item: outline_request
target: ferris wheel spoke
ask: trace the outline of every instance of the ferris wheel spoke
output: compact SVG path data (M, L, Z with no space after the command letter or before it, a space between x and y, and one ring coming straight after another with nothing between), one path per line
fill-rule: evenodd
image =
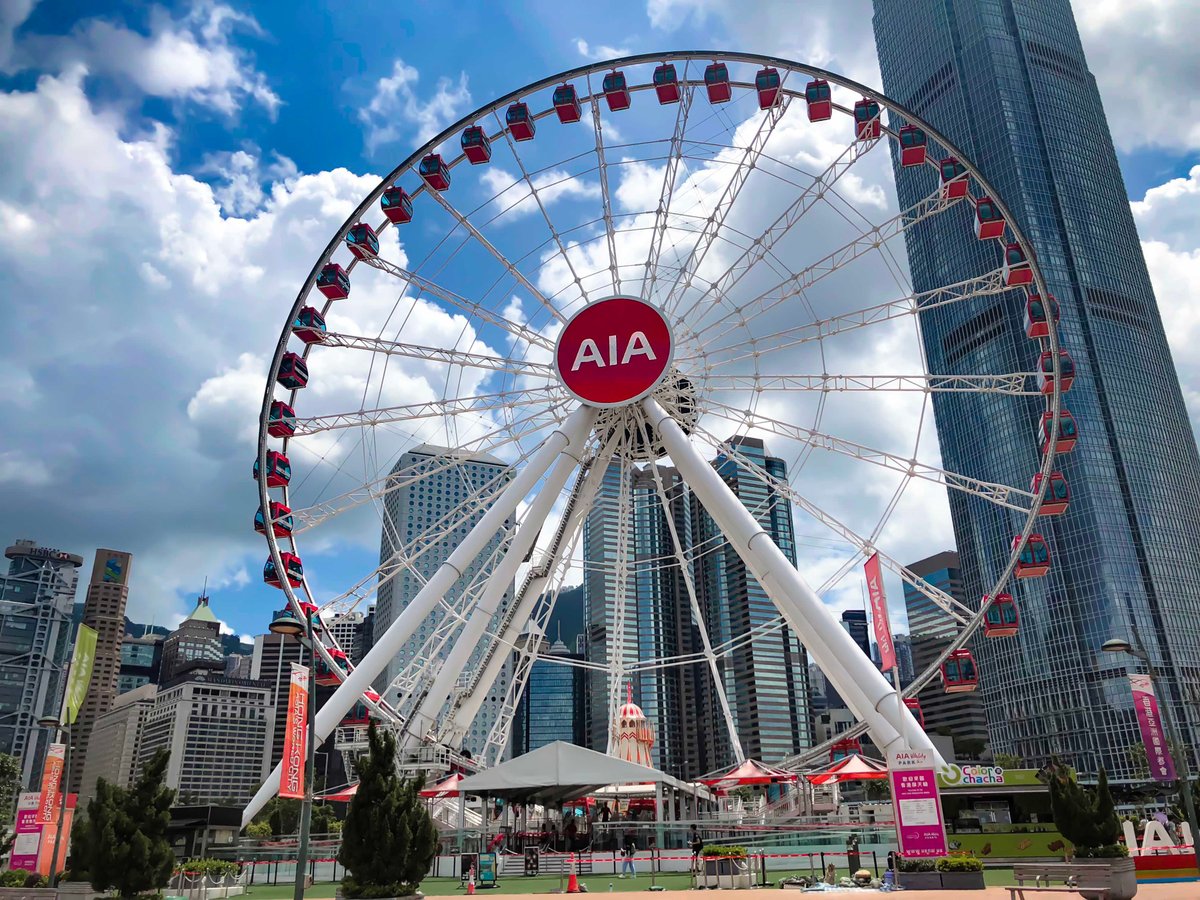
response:
M559 386L551 385L543 388L504 391L465 397L431 401L420 403L296 419L294 437L341 429L368 427L390 423L436 418L452 418L465 415L477 416L523 405L536 400L565 399Z
M863 141L854 140L819 174L801 191L787 208L760 234L750 244L725 272L709 284L690 306L687 313L680 312L680 319L687 318L690 312L700 308L706 299L713 296L720 298L730 297L739 281L768 255L779 241L815 206L826 198L841 177L845 174L878 143L878 139Z
M785 392L803 391L832 393L855 392L904 391L922 393L996 393L1020 396L1041 396L1036 386L1036 373L1010 373L994 375L824 375L802 374L726 374L704 373L696 378L703 385L716 391L737 390L759 393L780 391Z
M714 243L750 174L755 169L773 130L774 119L768 115L763 115L754 134L750 140L710 214L707 218L699 238L693 246L661 306L670 315L674 315L682 297L690 287L707 253Z
M548 350L552 349L554 343L545 336L523 324L512 321L500 314L495 313L483 306L441 286L429 279L378 256L363 258L363 263L400 279L407 285L415 288L488 324L504 330L521 342L531 346L538 346ZM434 195L440 197L437 191L432 191Z
M461 350L427 346L381 339L332 333L328 333L323 342L325 346L368 351L374 353L399 356L420 360L507 373L520 376L551 378L553 373L549 365L523 360L470 352Z
M683 158L683 149L689 114L696 88L687 83L686 62L684 76L679 99L675 126L667 159L664 168L664 175L655 217L649 250L642 279L641 296L654 297L658 275L658 267L680 166Z
M595 152L598 162L598 170L601 189L602 206L608 253L608 268L611 276L613 294L620 294L622 290L616 248L616 242L608 175L608 165L606 161L601 116L598 97L591 89L591 76L588 75L588 84L595 140Z
M705 340L719 342L730 334L783 303L799 295L835 272L886 244L912 227L954 207L961 201L943 199L940 189L912 206L859 235L814 263L804 268L730 312L702 326L697 332L697 336L703 338L715 328L735 320L733 325Z

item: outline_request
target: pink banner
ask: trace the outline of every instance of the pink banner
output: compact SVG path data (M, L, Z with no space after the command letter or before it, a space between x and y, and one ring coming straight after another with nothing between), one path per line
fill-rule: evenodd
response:
M933 754L925 751L897 751L888 754L889 779L891 784L900 852L907 857L938 857L947 855L948 849L934 763Z
M14 831L15 836L8 868L37 871L41 838L44 825L38 822L40 792L28 792L20 794Z
M1153 780L1161 782L1173 782L1176 778L1175 767L1170 753L1167 739L1160 716L1153 685L1149 675L1139 674L1129 675L1139 727L1146 751L1150 774Z
M871 609L871 616L876 640L880 655L880 667L885 672L898 666L890 625L880 566L877 554L873 554L867 561L864 566Z

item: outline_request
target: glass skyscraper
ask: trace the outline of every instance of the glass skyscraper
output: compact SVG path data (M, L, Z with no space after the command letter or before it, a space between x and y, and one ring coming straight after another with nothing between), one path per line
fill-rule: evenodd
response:
M566 660L581 660L559 639L541 652L541 657L531 666L525 689L515 713L511 735L513 756L520 755L557 741L584 745L584 671L581 667L548 661L543 657L556 657Z
M1196 687L1200 672L1200 529L1200 463L1095 81L1088 69L1068 0L875 0L874 26L885 92L945 133L980 169L1015 215L1062 310L1061 342L1075 360L1076 378L1064 401L1079 426L1080 442L1055 464L1069 482L1072 500L1065 516L1040 520L1054 559L1049 576L1012 585L1022 619L1018 636L977 642L982 691L995 751L1017 754L1035 766L1057 753L1088 773L1103 765L1116 780L1136 778L1136 763L1127 749L1140 741L1126 674L1135 661L1099 652L1108 637L1140 637L1160 672L1159 691L1185 729L1185 745L1199 744ZM1040 463L1035 431L1043 403L995 395L939 394L934 407L944 465L949 470L1014 485L1027 485ZM931 373L1033 372L1041 348L1023 334L1023 293L1019 289L923 313L920 327ZM963 204L906 232L914 289L948 284L998 268L1000 247L973 238L970 207ZM984 500L951 490L950 500L966 595L974 604L1004 565L1019 519ZM933 172L895 167L900 206L906 208L935 189Z

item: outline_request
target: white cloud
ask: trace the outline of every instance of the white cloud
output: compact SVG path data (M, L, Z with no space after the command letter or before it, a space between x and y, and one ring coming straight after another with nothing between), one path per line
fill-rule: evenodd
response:
M232 152L210 153L206 155L197 174L212 175L216 183L215 196L225 213L236 215L247 215L261 208L267 198L263 187L279 184L286 185L294 180L299 173L292 160L277 153L271 162L264 165L256 147Z
M14 47L14 33L28 18L38 0L3 0L0 4L0 72L10 71L9 66Z
M606 60L630 55L629 49L622 47L615 47L605 44L591 45L585 40L576 38L575 43L576 49L580 55L586 59L596 61Z
M373 95L367 106L358 110L358 118L364 129L367 151L373 154L380 146L411 136L418 145L426 142L463 113L471 102L466 72L460 72L457 81L444 77L439 79L433 96L426 100L420 100L415 89L420 77L419 70L396 58L391 75L378 79Z
M492 203L495 214L501 214L500 222L506 223L538 212L538 205L526 182L506 170L496 167L490 167L479 177L484 186L495 198ZM530 179L544 206L549 207L562 199L595 199L600 197L600 184L572 175L564 170L554 169L537 174Z

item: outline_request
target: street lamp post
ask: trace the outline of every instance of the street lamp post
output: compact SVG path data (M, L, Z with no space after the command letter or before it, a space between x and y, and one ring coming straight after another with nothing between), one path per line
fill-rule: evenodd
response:
M1192 795L1190 771L1187 758L1181 754L1184 745L1177 730L1169 696L1162 696L1161 714L1168 730L1168 750L1175 766L1177 779L1192 838L1194 856L1198 870L1200 870L1200 853L1197 846L1200 842L1200 828ZM1155 684L1157 673L1149 653L1141 646L1134 647L1127 639L1113 638L1104 643L1100 649L1107 652L1126 653L1145 662L1151 685ZM1133 625L1134 637L1140 642L1137 627Z
M62 733L67 737L64 749L63 772L60 782L61 794L61 801L55 841L50 861L49 884L56 887L58 874L57 860L62 854L63 828L66 814L70 773L71 728L61 722L59 717L46 717L38 720L39 725L55 732L53 743L57 743Z
M316 740L314 703L315 699L315 663L316 657L313 627L313 613L306 614L304 624L300 623L297 617L286 609L276 616L269 627L270 632L284 636L289 635L295 637L305 634L310 653L310 669L308 683L308 700L306 704L307 728L308 732L304 784L304 796L302 800L294 892L294 900L303 900L304 893L314 789L315 745ZM283 648L281 643L280 654L282 659ZM303 662L303 650L300 657Z

